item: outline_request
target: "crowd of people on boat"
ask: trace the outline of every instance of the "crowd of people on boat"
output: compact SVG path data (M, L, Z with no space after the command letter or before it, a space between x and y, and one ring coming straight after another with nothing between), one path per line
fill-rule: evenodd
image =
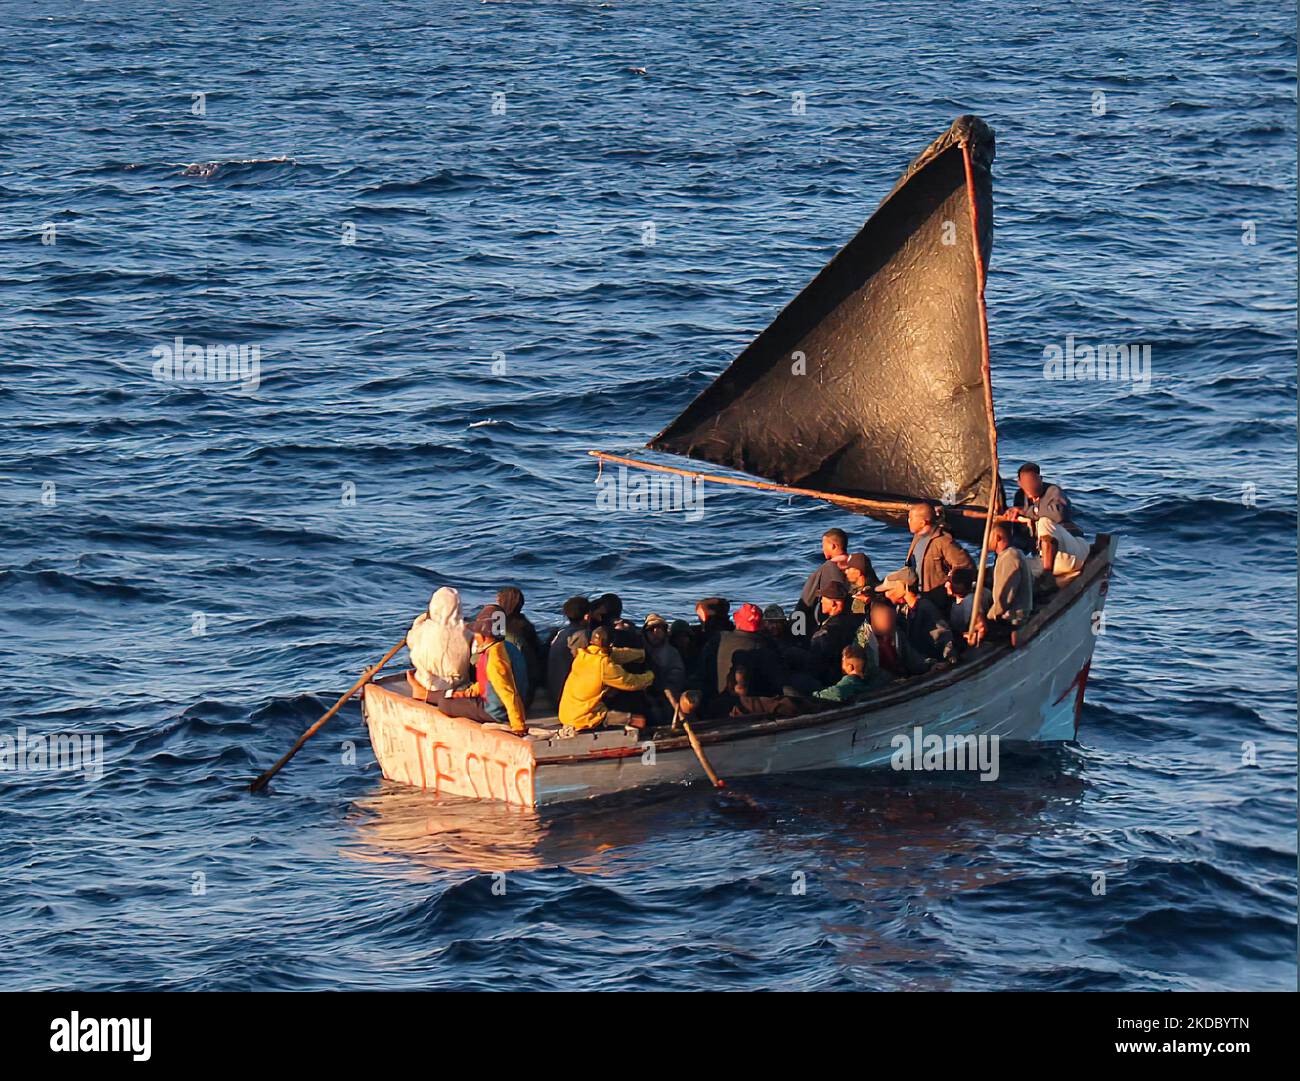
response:
M1036 600L1082 568L1090 547L1072 519L1070 502L1058 485L1046 483L1037 464L1028 462L1019 469L1016 498L989 530L989 549L994 558L977 599L977 562L947 528L932 503L916 502L907 512L911 540L902 567L879 577L865 552L852 552L844 529L832 528L822 536L823 562L807 577L793 610L747 602L734 607L724 597L708 596L696 603L694 624L651 613L638 623L627 618L618 595L572 596L562 607L563 624L544 639L524 612L525 594L515 586L506 587L467 625L456 589L441 587L407 633L413 669L407 677L413 695L448 714L501 725L522 736L544 690L565 735L609 726L642 729L731 716L787 716L860 702L901 681L949 667L996 644L1011 642L1034 611Z

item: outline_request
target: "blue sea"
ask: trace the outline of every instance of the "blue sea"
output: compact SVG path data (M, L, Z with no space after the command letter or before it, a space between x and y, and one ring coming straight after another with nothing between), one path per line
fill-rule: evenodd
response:
M0 492L0 735L102 737L103 772L0 771L0 987L7 989L1294 989L1296 982L1296 18L1288 4L891 3L614 0L595 2L69 3L5 3L0 106ZM858 229L914 155L964 112L981 115L998 133L989 315L1003 473L1030 457L1074 497L1082 526L1121 538L1077 745L1004 755L1000 780L883 772L735 779L731 798L698 785L539 813L422 794L382 780L354 701L256 798L246 786L402 635L438 585L456 585L472 609L518 583L539 626L574 592L619 592L631 613L689 617L700 595L789 604L834 524L883 569L902 563L906 534L806 499L710 486L701 518L599 509L589 449L636 449L678 413ZM1045 380L1044 350L1068 343L1150 345L1150 383ZM154 378L160 348L178 339L257 355L257 378L226 386Z

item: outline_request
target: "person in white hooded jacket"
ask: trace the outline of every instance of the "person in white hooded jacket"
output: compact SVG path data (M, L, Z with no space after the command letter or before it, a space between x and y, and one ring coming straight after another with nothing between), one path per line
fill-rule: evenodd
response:
M470 634L464 623L458 590L450 587L441 587L433 595L425 612L416 617L407 635L407 644L418 689L441 698L441 692L465 683L469 678L471 657Z

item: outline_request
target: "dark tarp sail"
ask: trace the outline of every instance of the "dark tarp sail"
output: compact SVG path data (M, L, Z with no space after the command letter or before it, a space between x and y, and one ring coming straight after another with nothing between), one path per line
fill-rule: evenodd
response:
M716 463L782 484L824 493L898 503L918 499L985 506L994 464L995 442L985 340L982 279L991 249L993 132L980 118L963 116L916 159L863 228L688 409L647 445L654 449ZM971 238L977 228L979 258Z

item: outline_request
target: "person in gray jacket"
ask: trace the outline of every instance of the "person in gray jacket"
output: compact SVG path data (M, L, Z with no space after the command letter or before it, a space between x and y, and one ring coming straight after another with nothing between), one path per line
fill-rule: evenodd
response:
M970 644L978 644L983 640L1006 641L1010 639L1013 631L1028 619L1033 609L1033 576L1027 559L1011 542L1011 531L1008 525L999 522L990 529L990 549L997 554L993 572L992 600L987 616L978 621Z

